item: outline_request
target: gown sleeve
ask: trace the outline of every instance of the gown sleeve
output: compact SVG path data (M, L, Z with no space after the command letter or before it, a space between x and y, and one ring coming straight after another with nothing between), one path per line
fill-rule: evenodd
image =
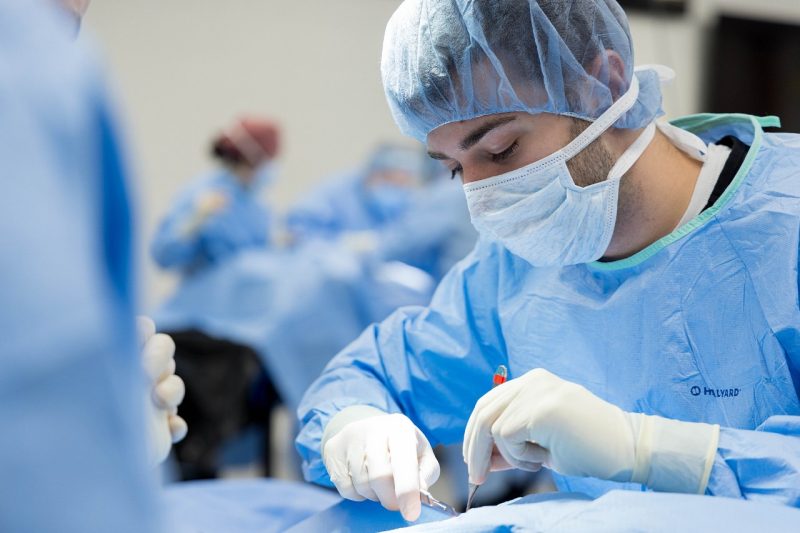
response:
M760 500L800 507L800 417L782 415L769 417L763 424L754 430L742 430L727 428L721 428L718 449L707 490L707 494L754 500Z
M307 480L326 485L331 484L321 459L320 442L328 420L344 408L355 405L368 405L390 413L403 412L426 434L433 445L458 443L463 439L463 429L475 404L485 390L474 387L475 383L487 381L498 364L508 364L497 310L497 285L499 264L496 250L490 245L479 242L471 254L455 266L441 282L429 307L407 307L399 309L380 324L371 326L355 341L335 357L307 392L298 410L301 428L296 444L304 462L303 469Z

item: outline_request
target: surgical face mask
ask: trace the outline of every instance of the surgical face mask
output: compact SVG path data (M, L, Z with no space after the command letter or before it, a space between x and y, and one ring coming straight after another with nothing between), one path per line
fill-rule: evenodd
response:
M274 161L271 160L261 164L255 171L252 179L252 183L251 187L256 190L257 190L271 186L277 178L278 172L278 164Z
M397 217L407 210L411 203L412 191L409 187L384 183L369 186L366 192L371 206L378 214L383 219L392 219Z
M561 266L591 262L602 257L610 243L616 220L620 179L640 157L654 137L656 123L651 123L618 160L604 181L582 188L575 185L566 163L593 142L635 104L638 94L638 80L634 75L629 90L583 132L565 147L544 159L508 173L467 184L464 188L473 225L480 233L498 241L512 252L535 266Z

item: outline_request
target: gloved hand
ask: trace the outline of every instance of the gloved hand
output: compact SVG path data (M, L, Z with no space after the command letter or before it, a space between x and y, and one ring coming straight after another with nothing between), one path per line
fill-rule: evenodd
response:
M339 243L348 250L356 254L366 254L371 253L377 250L380 244L378 232L371 230L363 230L361 231L349 231L342 234L339 238Z
M215 191L210 191L197 198L195 205L197 215L203 218L207 218L218 212L226 207L228 203L228 197L223 192Z
M194 209L188 219L183 225L181 232L187 238L194 236L207 220L224 209L228 205L229 199L223 192L211 190L201 195L195 200Z
M719 426L678 421L660 417L626 412L594 395L582 386L564 380L543 369L535 369L493 389L478 401L466 427L463 449L471 483L482 484L489 470L501 470L510 466L527 470L537 470L543 465L561 474L575 476L586 476L615 481L641 483L656 491L704 493L718 444Z
M332 481L343 498L358 501L368 499L379 502L388 510L400 510L404 518L409 521L417 520L421 512L420 489L426 490L439 478L439 466L428 441L418 428L403 414L387 414L375 408L363 406L345 408L330 420L326 428L322 443L323 460Z
M182 379L174 373L176 368L174 357L175 343L169 336L164 334L157 334L154 322L146 317L137 317L137 327L144 368L149 381L147 411L150 456L156 462L161 462L168 456L172 443L178 442L184 438L188 429L186 422L177 413L177 409L184 397L185 387Z

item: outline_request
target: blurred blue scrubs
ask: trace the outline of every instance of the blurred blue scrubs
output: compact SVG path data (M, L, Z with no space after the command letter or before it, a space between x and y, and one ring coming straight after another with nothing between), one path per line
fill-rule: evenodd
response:
M426 156L424 151L400 145L383 144L376 147L362 166L345 173L327 178L322 185L295 205L286 216L286 228L294 242L306 242L316 239L334 239L345 233L381 229L404 215L412 205L419 189L444 171L444 167Z
M365 185L368 175L361 171L332 179L295 206L286 217L286 227L295 242L301 244L322 240L331 241L350 235L370 232L375 245L370 251L377 261L399 261L427 272L437 280L441 279L453 264L465 256L474 245L478 236L470 222L463 191L456 183L438 176L424 180L419 186L403 187L388 184L371 187Z
M295 242L305 242L315 239L333 239L347 232L373 230L388 224L404 212L411 202L413 191L407 188L395 187L379 190L376 195L369 192L365 184L368 175L362 168L327 178L324 184L309 194L292 208L286 218L287 229Z
M154 500L156 485L144 454L143 398L144 380L135 344L132 297L130 208L126 188L127 173L114 114L99 64L86 48L72 41L69 23L48 1L0 0L0 251L0 366L0 532L156 532L159 517Z
M185 272L194 272L210 265L217 264L244 250L258 248L262 249L268 247L270 215L269 210L259 202L260 182L247 187L229 170L222 168L200 179L181 194L171 210L161 223L151 245L152 256L158 265L165 269L175 269ZM223 207L193 228L200 199L209 194L218 194L227 200Z
M310 517L317 516L340 501L339 494L303 483L273 479L231 479L214 481L196 481L170 484L164 494L168 509L168 520L171 533L196 533L213 532L236 533L279 533Z
M425 280L422 287L409 286L396 278L397 267L384 275L382 264L374 265L332 243L310 243L297 251L248 251L186 279L175 293L153 314L159 329L167 331L199 330L208 335L253 348L259 355L280 394L282 401L293 409L297 407L303 394L331 358L361 332L366 325L385 316L399 305L420 305L429 301L433 283L426 274L407 267Z
M539 366L580 385L624 410L688 421L715 423L723 427L707 491L712 494L800 506L800 292L798 288L800 226L800 135L763 133L762 125L776 126L777 121L741 115L697 115L674 122L711 143L731 134L751 147L740 169L716 204L685 225L626 260L537 269L496 243L482 240L471 255L458 264L442 281L429 307L400 308L381 324L371 327L334 359L306 394L298 412L303 426L297 442L308 480L331 485L318 448L327 420L345 407L362 404L407 415L435 445L461 443L468 418L497 365L507 365L511 379ZM616 487L642 490L642 486L555 475L559 489L596 496Z
M186 278L176 292L154 314L159 329L167 331L199 330L208 335L251 347L258 353L286 404L295 409L305 391L333 356L355 338L369 324L383 319L400 306L427 304L436 284L444 274L474 246L476 234L470 223L463 194L459 186L448 179L427 186L404 215L375 233L376 248L366 252L356 252L336 240L314 239L289 249L264 251L252 250Z
M376 257L383 261L398 261L420 269L432 276L438 283L450 269L455 264L469 253L474 246L477 239L477 233L470 222L466 201L460 184L449 179L435 179L416 192L404 214L377 232L377 245Z

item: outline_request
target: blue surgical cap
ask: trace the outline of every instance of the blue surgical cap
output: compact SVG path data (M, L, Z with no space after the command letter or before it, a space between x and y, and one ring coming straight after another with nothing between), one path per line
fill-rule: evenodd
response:
M385 91L394 118L403 133L424 143L432 130L444 124L494 114L511 112L552 113L594 121L627 89L634 74L639 78L640 88L637 104L614 124L619 128L642 128L662 113L659 76L653 69L634 72L632 43L625 14L615 0L405 0L389 21L385 36L381 68ZM613 75L609 58L620 58L625 79Z
M371 154L366 169L366 176L379 172L392 171L403 171L414 177L419 183L424 183L439 176L446 171L446 167L439 162L430 158L422 147L408 147L403 145L384 143L376 147Z

